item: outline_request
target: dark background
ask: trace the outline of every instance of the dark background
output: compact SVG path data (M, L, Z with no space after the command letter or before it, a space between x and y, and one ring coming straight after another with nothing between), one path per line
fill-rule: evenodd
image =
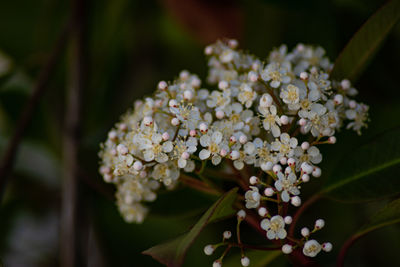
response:
M203 54L204 46L222 37L234 37L240 39L240 46L263 58L275 47L285 42L291 49L299 42L323 46L331 60L335 59L354 33L386 1L338 0L293 1L265 0L233 1L167 0L161 1L93 0L88 3L84 49L87 66L85 73L86 85L84 89L81 130L82 135L79 166L83 174L79 184L81 194L80 203L81 253L90 266L160 266L156 261L139 253L160 242L176 236L192 225L214 200L185 188L179 188L173 192L161 192L144 224L138 225L124 223L111 199L113 187L105 184L97 172L99 143L105 139L107 132L134 100L152 93L159 80L172 80L183 68L199 74L204 80L207 72L207 64ZM65 133L64 129L66 102L70 82L71 50L68 46L65 54L60 58L46 91L38 106L20 147L16 164L0 208L0 258L5 266L59 266L61 189L63 175L62 138ZM10 69L0 74L0 147L3 152L6 143L14 132L16 123L54 44L71 13L71 4L67 1L35 0L0 1L0 49L3 60L10 63ZM358 99L370 105L371 123L361 138L349 131L339 132L337 145L324 148L323 177L302 188L308 194L319 187L332 169L340 167L335 164L345 153L382 131L400 125L399 85L400 29L398 24L355 85L360 91ZM338 251L343 242L366 221L368 217L387 201L346 204L324 199L317 202L306 214L299 224L311 227L316 218L326 219L326 228L317 235L321 241L332 241L334 252L321 254L317 259L324 266L333 266ZM346 263L350 266L400 266L400 227L396 225L374 232L356 243L350 250ZM222 231L234 226L228 221L208 227L190 250L185 266L210 266L215 257L206 257L201 250L205 244L219 242ZM286 266L282 256L274 264Z

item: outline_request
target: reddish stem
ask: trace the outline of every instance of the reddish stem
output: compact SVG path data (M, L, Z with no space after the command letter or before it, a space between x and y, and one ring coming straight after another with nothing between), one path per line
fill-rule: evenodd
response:
M297 222L299 218L305 210L307 210L309 206L310 206L317 200L322 196L318 194L316 194L307 200L297 211L293 217L293 220L290 226L289 231L289 236L293 237L294 235L295 227Z
M343 267L344 265L344 260L348 250L354 243L354 242L358 240L362 235L355 235L351 237L345 242L340 251L337 260L337 267Z

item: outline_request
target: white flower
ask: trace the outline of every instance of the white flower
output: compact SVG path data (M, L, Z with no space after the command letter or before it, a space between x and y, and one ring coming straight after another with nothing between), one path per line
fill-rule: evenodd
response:
M319 150L316 146L312 146L305 150L304 150L300 147L296 147L294 150L294 154L298 160L297 164L296 162L296 167L299 168L305 161L306 163L319 164L322 160L322 155Z
M300 106L299 103L300 97L299 92L299 88L291 84L290 84L285 88L281 90L280 96L282 99L284 103L288 104L289 111L290 110L298 110Z
M245 194L246 207L247 209L256 208L260 205L260 200L261 196L257 187L253 186L250 186L250 189L252 190L248 190Z
M225 147L226 146L221 143L222 139L223 136L221 132L217 131L216 131L211 134L211 137L210 134L203 135L200 139L200 144L207 149L201 149L199 156L201 160L203 160L208 159L211 155L212 157L212 162L214 165L218 165L220 163L221 159L219 153L223 147L224 149Z
M289 202L290 198L289 194L294 195L299 195L300 191L299 190L295 184L297 180L297 179L296 175L292 172L288 174L283 174L282 172L278 172L277 177L278 175L278 179L275 183L275 187L277 190L282 192L281 197L282 201L287 202Z
M294 153L294 149L297 145L298 143L297 139L293 137L291 139L289 135L290 134L284 133L280 135L280 140L276 139L271 145L271 149L278 152L278 158L287 157L287 158L292 157Z
M303 250L303 254L309 257L314 257L321 251L322 247L316 240L308 240L304 245Z
M259 108L260 113L264 116L263 122L263 126L265 130L270 131L274 137L276 137L280 136L281 131L279 126L281 125L281 121L278 115L277 116L277 111L276 107L273 105L268 108Z
M261 74L261 78L266 81L270 81L270 86L274 88L278 88L281 84L282 83L289 83L291 79L287 74L287 69L283 67L276 63L270 63L272 64L267 65L265 69L263 70Z
M263 219L261 222L261 228L267 231L267 238L271 240L274 239L282 239L286 238L287 234L286 230L284 229L285 225L284 219L280 215L276 215L269 219Z
M240 92L238 96L238 100L243 104L244 104L246 108L247 108L251 107L253 102L256 98L257 97L257 93L250 87L250 85L243 83L240 88Z

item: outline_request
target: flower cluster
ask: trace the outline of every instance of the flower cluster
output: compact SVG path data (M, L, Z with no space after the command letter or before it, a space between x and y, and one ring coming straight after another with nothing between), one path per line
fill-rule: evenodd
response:
M143 202L156 200L156 191L162 184L168 189L173 189L179 181L179 177L184 174L198 173L197 169L210 161L212 165L223 165L240 175L244 171L249 175L239 183L243 187L246 208L258 210L260 225L269 240L287 239L286 225L290 223L285 209L274 210L270 208L270 204L301 206L301 185L322 174L318 165L323 159L317 145L336 143L335 133L344 127L360 132L368 120L368 106L352 99L358 93L348 80L336 81L328 77L333 64L324 56L324 49L299 44L290 53L284 45L272 51L265 61L237 49L238 41L230 40L225 42L220 41L205 48L209 69L208 81L210 89L202 88L201 79L185 70L172 82L161 81L152 96L136 102L133 109L127 112L109 133L108 138L100 147L101 164L100 171L106 182L114 183L117 188L117 204L124 218L130 222L142 222L147 212ZM300 243L306 256L314 257L321 249L329 250L329 243L321 245L315 240L308 240L308 234ZM294 247L288 243L281 248L286 253L290 253Z

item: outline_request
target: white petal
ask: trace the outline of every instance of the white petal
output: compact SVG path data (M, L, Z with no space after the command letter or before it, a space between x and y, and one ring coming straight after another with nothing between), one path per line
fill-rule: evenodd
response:
M209 150L204 149L202 150L201 150L199 154L199 158L202 160L209 158L211 153L210 152Z

